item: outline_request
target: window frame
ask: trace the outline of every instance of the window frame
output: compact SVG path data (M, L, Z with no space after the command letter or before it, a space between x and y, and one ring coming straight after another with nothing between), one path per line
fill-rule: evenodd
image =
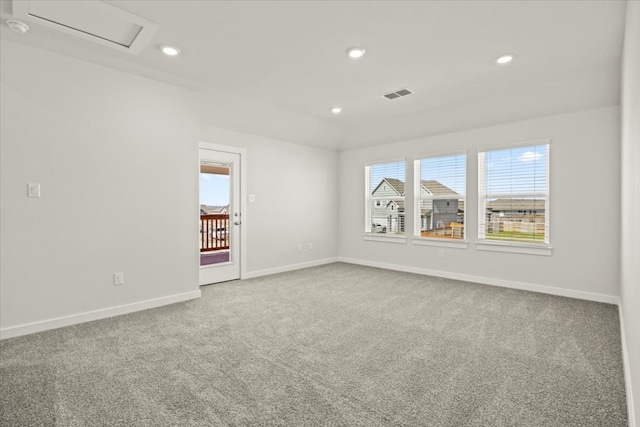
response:
M468 150L454 150L452 151L431 153L413 158L414 172L414 207L413 211L414 219L414 223L412 239L412 244L418 245L447 247L458 248L468 248L467 216L468 206L467 200L468 170L469 161ZM421 164L422 160L443 157L451 157L454 156L464 156L465 164L464 172L465 194L458 198L458 201L462 200L466 206L463 213L464 235L463 239L452 239L441 237L423 237L421 234L421 211L420 213L421 199ZM442 195L432 195L428 200L450 200L452 196Z
M364 164L365 183L364 187L365 191L365 206L364 213L365 217L364 226L364 240L375 241L379 241L393 243L406 243L406 214L407 162L407 158L397 158L384 160L368 162ZM403 197L391 198L384 196L376 197L372 197L371 192L371 167L377 165L392 164L399 163L404 164L404 175L405 193ZM372 221L372 203L380 201L382 206L385 202L389 203L396 200L403 200L405 204L405 225L403 233L375 233L371 231Z
M507 144L478 148L477 153L477 234L476 249L480 250L550 256L552 254L550 217L551 155L551 137ZM483 154L489 152L538 146L546 144L546 187L545 192L497 193L484 192L483 187L487 187L485 171L485 159ZM514 198L543 197L545 204L545 234L543 243L508 241L510 240L488 239L484 238L486 227L486 207L488 198Z

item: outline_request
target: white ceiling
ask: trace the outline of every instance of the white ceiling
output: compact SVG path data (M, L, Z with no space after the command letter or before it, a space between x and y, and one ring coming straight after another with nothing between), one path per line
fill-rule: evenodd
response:
M295 142L343 149L488 125L542 115L617 104L626 1L600 1L232 1L112 0L105 2L160 25L150 44L139 55L131 55L30 22L31 31L21 36L10 32L3 21L12 17L11 1L2 0L2 37L209 93L224 93L226 98L236 97L238 101L229 103L241 114L243 105L253 103L253 110L263 111L269 105L274 111L331 130L322 139L292 135L286 135ZM379 95L407 86L416 93L390 102ZM183 53L174 59L164 56L156 47L163 43L177 45ZM368 53L358 61L348 58L344 52L350 46L364 46ZM508 51L518 55L512 64L497 66L494 58ZM260 129L221 121L215 125L228 125L236 130L259 134ZM339 104L344 113L334 116L329 109ZM278 131L262 129L262 133L277 137Z

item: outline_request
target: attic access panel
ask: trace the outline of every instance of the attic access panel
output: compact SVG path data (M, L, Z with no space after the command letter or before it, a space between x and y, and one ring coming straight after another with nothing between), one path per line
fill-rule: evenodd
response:
M146 44L148 44L158 27L154 24L142 18L98 0L62 0L58 1L42 0L13 0L13 16L20 18L72 35L104 45L115 49L133 54L139 53Z

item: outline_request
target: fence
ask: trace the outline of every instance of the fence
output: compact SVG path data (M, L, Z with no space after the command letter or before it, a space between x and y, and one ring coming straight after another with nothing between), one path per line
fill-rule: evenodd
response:
M487 233L510 232L514 232L540 235L544 235L545 229L544 217L540 216L540 217L519 218L515 219L511 218L499 218L495 217L491 219L491 222L487 224Z
M229 214L209 214L200 216L200 252L206 252L229 249Z
M501 224L501 231L510 232L530 233L537 234L544 234L545 230L545 223L536 222L538 223L530 222L520 222L506 221Z

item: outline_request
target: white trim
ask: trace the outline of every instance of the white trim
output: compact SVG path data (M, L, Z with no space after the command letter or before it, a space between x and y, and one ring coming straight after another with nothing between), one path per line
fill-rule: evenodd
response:
M365 198L364 196L365 208L364 212L365 216L364 225L364 233L370 233L372 225L372 211L371 202L379 200L388 200L396 202L399 201L406 201L407 167L407 159L404 158L400 160L393 160L370 163L365 163L364 167L365 177ZM371 170L372 166L390 164L395 164L393 163L404 164L404 170L405 196L399 194L395 187L391 186L398 195L398 197L392 197L394 198L374 196L371 191ZM376 189L382 184L378 184Z
M377 233L367 233L362 237L366 241L373 241L390 243L405 244L407 240L406 236L385 235Z
M552 158L551 153L551 139L548 140L547 147L547 157L546 172L547 176L546 180L546 184L545 209L545 242L548 246L552 242L551 237L550 217L551 205L551 201L550 197L551 193L551 162Z
M553 247L547 246L538 246L514 243L509 243L501 241L499 242L493 242L484 241L476 243L476 250L500 252L515 253L534 255L551 256Z
M447 278L457 280L508 288L542 293L611 304L619 305L619 297L615 296L574 290L557 287L527 283L470 275L421 268L380 262L343 257L339 257L337 261L347 263L361 265L396 271Z
M487 220L486 216L487 204L487 200L494 198L511 198L544 197L545 220L544 224L545 228L544 241L548 248L551 241L550 236L550 188L551 138L540 139L518 142L492 148L477 148L477 157L478 169L477 176L478 180L477 184L478 196L478 215L477 219L478 225L478 239L485 239ZM531 146L546 146L546 193L533 192L526 193L488 193L485 169L485 165L486 161L485 154L489 152L509 150L519 148L523 148ZM543 255L551 255L550 249L544 253L539 250L532 254ZM518 250L511 251L509 252L524 253L532 253L525 250ZM494 249L497 251L505 252L505 250L499 249ZM488 247L484 250L495 250Z
M371 207L369 206L372 195L371 189L370 166L365 164L364 169L365 178L364 193L365 208L364 211L365 218L364 219L364 232L370 232L372 224L371 211Z
M412 237L412 244L416 245L444 247L453 248L466 249L468 246L468 242L465 240L454 240L443 238L434 238L416 237Z
M468 207L466 196L467 191L468 169L469 161L468 163L469 154L468 150L464 150L454 152L452 151L444 152L440 154L434 153L428 156L414 157L413 165L414 169L414 209L413 207L414 220L413 239L421 238L422 218L422 213L421 211L422 201L447 200L457 199L459 204L460 200ZM421 189L424 187L427 192L431 193L427 188L422 186L421 166L421 162L428 159L448 157L459 157L463 156L465 165L464 170L464 177L465 189L464 194L455 194L459 197L452 197L452 195L437 195L431 194L423 199ZM467 208L463 212L463 224L467 222Z
M90 321L98 320L148 309L190 300L202 297L199 289L194 291L146 300L138 302L80 313L26 324L0 329L0 339L5 339L73 325Z
M334 258L327 258L303 263L287 265L285 266L267 269L248 272L243 279L247 279L259 277L269 275L292 271L306 268L324 265L334 263L338 261L338 258L332 257Z
M619 312L622 351L625 382L627 403L627 410L629 426L631 427L636 426L635 418L634 403L632 388L632 381L630 367L630 363L626 338L624 319L622 304L618 304Z
M247 149L214 143L199 141L199 149L203 149L226 152L240 155L240 216L241 220L240 229L240 279L246 278L247 273L247 241L247 223L248 219L247 208L247 199L248 195L247 188Z

